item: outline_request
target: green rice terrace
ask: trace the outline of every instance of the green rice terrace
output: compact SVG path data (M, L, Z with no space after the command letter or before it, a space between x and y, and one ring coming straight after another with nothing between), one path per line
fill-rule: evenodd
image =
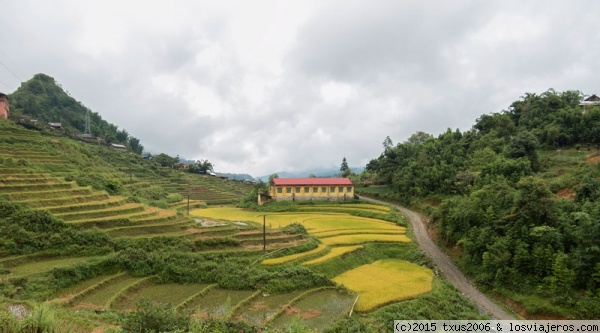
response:
M385 206L353 201L349 203L270 203L258 209L238 209L234 205L251 192L252 186L208 176L175 171L128 153L114 152L102 146L79 142L57 134L28 130L6 121L0 121L0 297L2 331L19 331L27 320L38 320L38 326L60 327L59 332L108 332L135 331L133 323L154 313L176 322L184 317L183 331L200 332L279 331L300 332L363 329L385 331L390 329L392 320L405 318L452 319L482 318L477 309L431 269L432 265L412 239L410 229L400 212Z

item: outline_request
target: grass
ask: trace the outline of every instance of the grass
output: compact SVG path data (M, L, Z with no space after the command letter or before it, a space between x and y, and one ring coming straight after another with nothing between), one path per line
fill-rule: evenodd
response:
M354 246L347 246L335 247L331 248L330 252L318 258L301 263L303 264L301 265L308 266L321 263L329 260L335 258L340 257L344 255L365 248L361 245Z
M429 269L403 260L388 259L386 260L379 260L371 264L361 266L346 272L334 278L334 281L359 294L359 299L354 309L359 312L368 312L387 304L410 299L422 294L432 291L433 272Z

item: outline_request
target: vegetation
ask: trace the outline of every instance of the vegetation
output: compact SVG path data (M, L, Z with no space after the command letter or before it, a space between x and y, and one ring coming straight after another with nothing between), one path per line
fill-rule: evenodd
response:
M212 162L199 160L186 172L175 171L180 158L161 153L149 161L135 155L110 151L104 146L73 141L66 134L78 134L88 109L62 95L52 79L41 75L12 96L14 116L34 114L34 110L54 110L43 114L49 117L64 111L70 115L59 119L65 127L63 134L32 126L30 131L9 122L0 122L0 169L0 289L3 305L28 301L29 320L16 319L12 313L2 312L3 331L54 330L91 331L96 325L126 331L151 331L230 332L281 329L303 332L312 326L330 332L387 330L380 324L395 319L481 319L476 309L445 281L432 275L430 262L408 237L406 221L396 209L353 201L345 203L317 202L256 204L255 196L266 184L250 186L200 174L213 170ZM579 92L547 92L541 95L528 94L503 113L482 116L469 132L449 131L436 137L420 132L395 147L388 136L381 156L370 162L364 175L349 175L366 183L357 191L416 205L429 214L442 244L457 254L459 263L480 284L502 298L511 298L530 315L572 318L596 318L600 315L599 208L598 128L600 109L588 108L585 114L578 108ZM295 311L272 310L261 320L248 323L235 320L234 313L247 312L265 292ZM363 290L365 280L351 274L388 276L385 297L373 287ZM253 210L226 207L195 210L198 221L182 213L191 199L191 208L205 208L211 204L236 203ZM111 139L113 126L104 125L91 112L92 134ZM263 266L261 225L266 214L269 260L281 265ZM361 293L357 310L368 311L342 320L353 291ZM125 131L114 128L114 141L141 148ZM202 319L204 302L217 303L216 318ZM158 299L144 302L145 295L161 293L176 304L161 304ZM416 273L400 287L392 283L408 276L406 269ZM318 308L322 315L310 319L309 308ZM391 293L387 291L419 290L416 294ZM81 310L77 319L70 315L74 306ZM334 280L349 288L332 289ZM132 311L123 313L135 300L139 303ZM42 302L51 298L59 307ZM205 220L218 225L204 226Z
M600 213L598 183L600 172L596 157L599 153L600 107L582 109L578 104L583 95L576 91L557 92L550 90L540 95L527 94L503 112L480 116L471 130L463 132L449 130L437 137L421 132L414 134L406 141L394 146L388 136L384 142L384 152L366 166L372 182L384 187L371 185L356 190L418 206L431 216L434 228L439 232L439 241L455 253L460 264L482 286L504 297L513 298L533 316L549 315L567 318L597 318L600 314ZM532 306L538 299L547 299L546 306Z

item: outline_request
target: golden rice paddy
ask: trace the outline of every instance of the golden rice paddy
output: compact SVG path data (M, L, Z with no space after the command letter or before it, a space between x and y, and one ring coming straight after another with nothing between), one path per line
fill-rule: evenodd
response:
M348 253L350 253L360 249L364 249L362 245L357 245L355 246L344 246L331 248L330 252L318 258L304 262L302 265L307 266L316 264L324 262L334 258L336 258Z
M327 246L323 244L319 244L318 247L312 250L305 252L295 254L277 258L267 259L263 260L262 263L264 265L275 265L287 263L293 261L309 256L323 252L327 249Z
M354 235L343 235L324 238L321 239L322 243L329 246L342 245L358 245L366 243L374 242L399 243L407 243L411 241L406 235L402 234L356 234Z
M411 241L406 235L406 228L399 226L394 223L372 218L360 217L341 212L329 212L320 208L313 211L269 213L252 212L230 207L213 208L192 210L192 215L217 220L242 221L262 224L264 215L266 215L266 223L269 228L281 228L294 223L302 224L310 234L319 239L322 243L316 249L306 252L278 258L266 259L262 263L266 265L273 265L296 261L321 255L317 258L306 261L302 265L314 265L362 249L362 244L378 242L406 243ZM406 300L431 291L433 278L433 271L404 260L388 259L357 267L336 277L332 280L361 295L355 307L356 311L366 312L390 303ZM361 209L378 210L385 213L389 208L372 207L368 204L348 205L349 210Z
M359 297L354 310L361 312L367 312L390 303L411 299L419 295L430 292L432 288L432 283L434 274L431 270L403 260L389 259L377 261L371 264L358 267L339 275L333 279L336 283L344 285L348 289L358 293Z

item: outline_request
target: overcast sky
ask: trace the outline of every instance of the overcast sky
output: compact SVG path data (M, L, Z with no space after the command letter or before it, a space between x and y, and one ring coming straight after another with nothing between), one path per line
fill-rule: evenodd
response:
M207 159L215 164L217 172L248 173L256 177L280 171L297 171L340 166L343 156L351 166L362 167L382 152L382 141L389 135L396 145L420 130L437 136L448 128L468 130L480 115L504 110L526 93L542 93L552 88L558 91L578 90L588 95L599 93L600 49L600 1L485 1L465 0L443 1L400 0L280 1L191 1L1 0L2 16L0 23L0 92L11 93L38 72L52 76L65 90L104 119L140 139L146 151L194 159Z

